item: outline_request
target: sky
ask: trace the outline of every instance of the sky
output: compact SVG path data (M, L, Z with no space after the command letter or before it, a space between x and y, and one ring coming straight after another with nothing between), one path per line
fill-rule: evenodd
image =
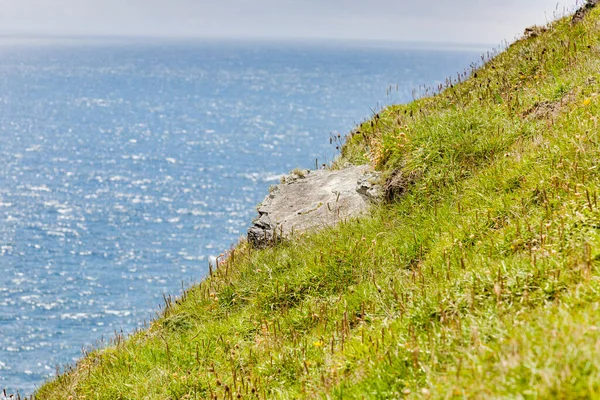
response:
M58 36L105 36L215 37L232 38L266 38L275 39L296 38L353 39L422 42L478 43L498 44L505 40L512 41L528 26L545 23L553 19L555 14L571 9L577 4L577 0L301 0L0 0L0 34L9 35Z

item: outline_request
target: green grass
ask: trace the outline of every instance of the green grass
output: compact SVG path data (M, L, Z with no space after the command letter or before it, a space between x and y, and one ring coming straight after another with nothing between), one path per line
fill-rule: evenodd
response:
M162 313L149 327L126 338L117 337L109 347L94 351L38 390L37 399L91 399L374 398L600 398L600 212L597 204L600 187L600 132L598 128L600 80L600 10L594 9L581 24L572 26L566 18L550 24L548 31L519 42L435 95L408 104L389 107L359 127L346 140L338 166L347 161L370 161L388 177L394 170L414 178L406 194L395 202L374 207L369 218L347 221L332 229L298 237L271 249L253 250L243 243L236 245L212 275L177 298L168 300Z

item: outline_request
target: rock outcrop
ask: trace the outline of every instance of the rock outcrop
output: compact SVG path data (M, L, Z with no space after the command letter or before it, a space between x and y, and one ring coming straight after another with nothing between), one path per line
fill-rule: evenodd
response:
M571 24L576 24L582 22L585 17L592 9L596 7L600 0L586 0L586 1L575 13L572 18Z
M383 196L383 188L379 183L380 175L368 166L349 166L341 170L298 170L282 179L281 183L271 189L270 193L257 208L259 214L248 231L248 240L255 248L263 248L293 234L330 226L348 218L360 215L366 211L371 203L380 201Z

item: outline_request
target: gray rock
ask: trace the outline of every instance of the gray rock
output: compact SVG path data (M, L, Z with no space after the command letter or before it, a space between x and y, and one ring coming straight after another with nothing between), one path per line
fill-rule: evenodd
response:
M358 179L357 184L356 190L359 194L364 196L370 201L374 203L378 203L382 201L384 194L382 185L380 183L381 178L381 174L375 171L371 171L366 173Z
M257 209L259 214L248 231L248 240L254 247L261 248L277 242L282 238L286 238L295 233L299 233L335 225L340 221L363 214L372 202L379 202L383 195L382 186L378 184L381 175L375 172L368 166L351 166L341 170L308 170L296 171L282 179L282 183L274 187Z

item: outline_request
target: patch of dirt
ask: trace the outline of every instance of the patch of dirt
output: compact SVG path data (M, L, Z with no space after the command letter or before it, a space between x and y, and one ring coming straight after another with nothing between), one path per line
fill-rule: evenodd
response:
M571 91L566 94L559 100L555 101L544 101L537 103L531 108L522 113L522 117L528 117L538 119L555 118L562 110L567 104L572 103L575 99L575 95L574 91Z
M533 26L525 29L524 33L524 37L527 38L532 38L537 37L544 33L548 31L548 28L544 27L537 26Z
M392 173L386 181L384 188L384 195L385 201L389 203L395 201L399 199L408 191L409 187L417 181L419 177L419 173L405 174L402 170L398 169Z
M572 24L576 24L582 22L586 15L597 5L600 0L587 0L585 4L580 8L576 11L571 21Z

